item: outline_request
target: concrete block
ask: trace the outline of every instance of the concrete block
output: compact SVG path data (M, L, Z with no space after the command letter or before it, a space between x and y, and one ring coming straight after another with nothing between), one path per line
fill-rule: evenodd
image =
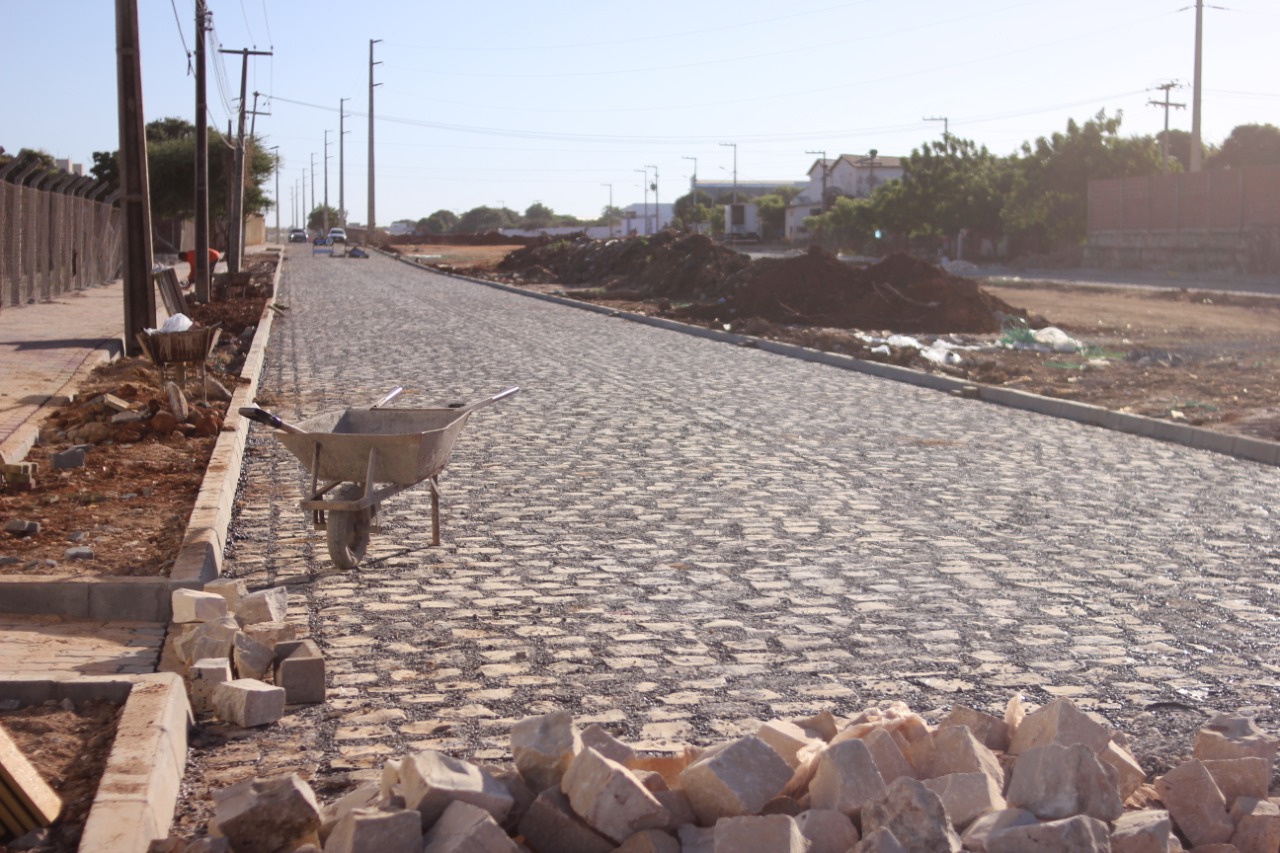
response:
M234 679L216 686L213 695L213 705L216 716L223 720L245 728L260 726L276 722L284 715L285 691L254 679Z
M1005 795L1009 805L1027 809L1043 820L1054 820L1085 814L1106 821L1114 820L1124 811L1115 771L1100 761L1090 747L1080 742L1067 747L1052 743L1027 749L1019 756Z
M513 805L512 796L504 786L472 764L432 750L425 750L405 757L400 766L401 784L407 808L415 809L421 813L424 831L431 828L452 801L460 801L479 807L490 813L496 822L503 821Z
M950 821L939 797L917 780L902 777L868 800L862 808L861 819L863 833L868 836L880 829L888 830L909 853L929 851L929 853L958 853L961 849L961 842Z
M285 690L286 704L311 704L324 702L326 693L326 671L324 659L317 644L310 640L284 642L275 647L275 684Z
M535 792L558 785L582 747L580 736L574 726L572 717L567 711L557 711L545 715L525 718L514 724L510 730L510 745L516 766L525 780Z
M1005 809L1007 804L1001 793L1001 788L988 773L970 772L944 775L924 781L925 786L939 797L954 827L960 832L981 815Z
M423 853L423 836L419 816L416 812L405 810L388 811L377 808L366 807L350 809L336 823L324 844L324 853L366 853L371 850L380 853Z
M702 826L713 826L719 818L755 814L791 780L792 770L783 758L763 740L752 735L728 743L705 753L681 772L680 781Z
M1225 799L1203 762L1193 759L1180 765L1156 780L1155 786L1157 793L1177 828L1196 846L1228 842L1234 830L1234 826L1227 812Z
M1011 827L992 834L987 841L986 853L1026 853L1033 850L1039 853L1111 853L1107 824L1093 817L1080 815L1069 818L1031 825Z
M813 808L836 810L856 820L866 802L883 792L885 783L866 744L857 738L831 744L817 756L814 776L809 785L810 803Z
M560 853L612 853L616 846L612 841L590 827L573 812L568 799L558 788L548 788L541 792L519 823L518 831L534 851L556 851Z
M794 821L809 844L809 853L847 853L859 840L859 834L851 819L838 811L826 809L809 809L796 816Z
M248 594L237 601L234 607L235 616L241 625L247 625L265 622L280 622L286 620L288 595L286 587L275 587Z
M661 828L667 824L668 816L661 804L628 769L586 747L573 760L563 777L560 787L567 797L573 810L590 826L617 843L644 829Z
M1114 822L1110 837L1111 853L1168 853L1172 836L1172 827L1168 813L1161 810L1148 809L1124 814Z
M756 851L760 853L806 853L809 849L809 844L792 817L785 815L725 817L717 821L714 828L713 843L714 853L742 853L746 851Z
M213 696L217 686L232 680L230 659L224 658L206 658L196 661L190 668L187 679L188 697L193 711L197 713L208 713L214 711Z
M320 811L312 788L296 774L279 777L247 780L215 792L215 820L219 834L227 838L236 853L270 853L290 845L295 845L318 831L320 824Z

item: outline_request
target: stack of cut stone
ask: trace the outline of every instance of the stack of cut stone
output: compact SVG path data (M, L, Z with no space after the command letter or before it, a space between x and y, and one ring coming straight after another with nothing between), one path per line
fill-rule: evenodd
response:
M446 853L520 851L544 853L929 853L960 851L1067 853L1171 853L1188 849L1202 853L1276 853L1280 848L1280 806L1266 795L1277 743L1244 717L1216 716L1198 733L1192 758L1150 784L1120 735L1061 699L1027 714L1016 697L1000 719L959 705L934 728L899 702L843 722L826 712L803 720L764 722L753 734L703 750L686 749L680 756L643 757L595 725L579 731L565 711L521 720L510 732L514 768L476 765L429 750L386 763L380 783L368 783L322 809L308 786L296 777L246 781L216 794L216 833L234 853L285 851L337 853Z
M325 700L325 663L317 645L312 640L297 640L294 626L286 621L288 596L285 587L275 587L248 594L244 580L220 579L206 584L203 590L178 589L172 595L174 669L184 676L192 709L197 714L213 712L220 719L247 728L279 721L287 704L317 703Z

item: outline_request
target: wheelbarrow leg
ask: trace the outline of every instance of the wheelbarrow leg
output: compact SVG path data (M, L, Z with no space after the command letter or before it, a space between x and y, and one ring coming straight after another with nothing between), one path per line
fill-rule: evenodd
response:
M357 511L337 510L328 510L326 522L326 538L330 558L336 567L343 570L354 570L365 555L370 537L372 511L369 507ZM365 494L364 486L353 483L344 483L335 491L335 499L339 501L359 501Z
M440 500L440 496L438 484L438 476L431 476L429 481L431 496L432 518L432 545L437 546L441 544L440 535L440 518L439 514Z

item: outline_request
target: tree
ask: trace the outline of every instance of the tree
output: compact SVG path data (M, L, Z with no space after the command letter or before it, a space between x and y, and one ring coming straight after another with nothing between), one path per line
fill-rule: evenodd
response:
M1247 166L1270 165L1280 165L1280 128L1270 124L1248 124L1235 127L1219 149L1210 156L1206 163L1207 168L1214 169L1243 168Z
M761 224L762 238L766 240L780 240L785 234L785 218L788 201L781 193L771 193L755 199Z
M419 220L417 224L420 230L425 233L435 235L443 235L453 232L459 221L459 217L450 210L440 209L429 216Z
M870 212L879 227L909 236L953 235L965 228L989 235L998 235L1002 229L1001 212L1010 182L1007 161L978 146L972 141L948 135L943 141L932 141L913 151L903 162L903 179L880 185L873 194Z
M1081 244L1086 234L1087 190L1089 180L1117 177L1159 174L1161 160L1160 147L1153 136L1122 138L1119 133L1122 113L1109 117L1104 110L1082 125L1070 119L1066 131L1023 144L1021 154L1012 161L1013 178L1010 195L1002 219L1022 250L1047 251Z
M465 212L461 217L453 230L454 233L478 234L496 230L505 227L514 227L518 220L518 216L515 212L505 207L497 209L486 206L480 206Z
M326 221L325 217L327 208L328 216L327 222L332 226L339 224L338 211L333 206L318 205L307 215L307 227L312 230L317 231L322 231Z
M527 207L519 227L533 230L550 227L556 216L553 210L540 202L536 202Z
M833 250L848 248L861 252L864 246L874 238L875 226L874 202L870 199L843 197L836 198L827 211L817 216L806 217L804 227L813 234L820 243ZM881 185L874 195L884 192L890 185Z

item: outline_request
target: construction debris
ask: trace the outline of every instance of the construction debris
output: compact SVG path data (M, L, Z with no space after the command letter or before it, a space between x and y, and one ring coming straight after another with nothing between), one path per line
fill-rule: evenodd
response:
M38 773L3 728L0 728L0 826L15 836L21 836L32 830L52 824L62 810L62 799Z

